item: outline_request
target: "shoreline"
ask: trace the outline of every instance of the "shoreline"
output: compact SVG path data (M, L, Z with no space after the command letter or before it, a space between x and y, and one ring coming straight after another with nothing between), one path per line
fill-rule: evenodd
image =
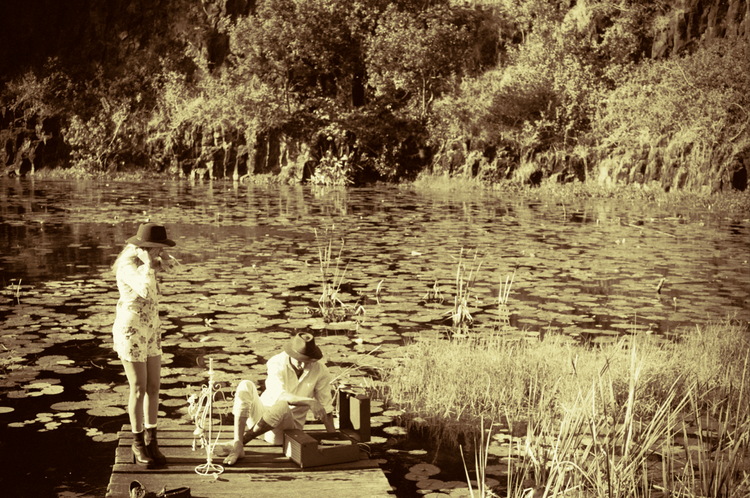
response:
M634 183L605 186L594 181L559 183L551 179L545 179L538 185L520 184L510 180L487 184L475 178L456 176L422 174L413 182L386 183L396 188L438 192L447 194L479 191L496 194L512 194L561 204L561 210L567 201L577 202L601 200L610 200L649 203L656 204L659 209L677 211L683 218L694 212L704 212L711 218L717 217L750 224L750 191L731 190L711 192L706 187L699 191L682 189L665 191L658 182L643 184ZM275 175L254 175L246 182L237 182L230 179L198 180L161 173L143 171L135 172L108 172L92 173L79 168L46 168L16 179L48 181L101 181L122 182L152 180L200 183L213 182L220 184L259 185L282 184ZM327 187L311 185L315 187L333 189L366 187L370 185L352 187Z

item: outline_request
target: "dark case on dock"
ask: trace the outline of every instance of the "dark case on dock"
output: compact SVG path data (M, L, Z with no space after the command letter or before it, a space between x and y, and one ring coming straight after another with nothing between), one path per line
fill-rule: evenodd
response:
M335 433L319 432L305 432L301 430L286 430L284 438L284 454L302 468L349 462L359 460L359 443L369 442L370 438L370 398L345 391L339 391L339 432Z

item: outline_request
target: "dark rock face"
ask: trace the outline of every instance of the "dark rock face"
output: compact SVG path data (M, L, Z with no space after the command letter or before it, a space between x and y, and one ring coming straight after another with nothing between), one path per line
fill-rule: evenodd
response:
M652 58L657 59L677 55L695 50L700 43L710 44L714 40L723 38L742 37L750 39L750 5L747 0L677 0L672 7L672 11L660 21L655 23L654 41L651 50Z

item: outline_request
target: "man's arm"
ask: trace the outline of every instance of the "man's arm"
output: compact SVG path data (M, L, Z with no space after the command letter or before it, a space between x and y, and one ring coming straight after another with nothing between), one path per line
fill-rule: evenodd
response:
M307 406L319 420L324 420L327 414L324 407L317 399L299 396L283 391L278 399L285 401L292 406Z
M285 401L290 405L295 406L308 406L316 417L323 422L327 432L336 432L333 419L333 414L325 412L325 408L316 398L307 398L298 396L285 392L278 398Z
M336 432L335 425L334 427L333 414L331 413L326 413L322 420L326 429L327 432L332 433Z

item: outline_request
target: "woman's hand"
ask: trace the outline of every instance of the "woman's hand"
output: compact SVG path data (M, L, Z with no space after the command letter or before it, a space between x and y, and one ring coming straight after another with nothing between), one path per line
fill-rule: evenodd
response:
M162 248L158 247L145 249L143 248L138 248L137 254L140 260L150 269L154 266L155 262L159 263L160 259L159 256L161 252Z
M160 266L161 261L161 257L160 257L162 250L162 248L158 247L154 248L149 248L148 251L151 261L151 265L154 266Z
M138 257L149 270L152 264L152 257L150 251L140 247L135 251Z
M172 257L166 253L162 252L158 258L155 259L158 261L158 266L161 271L169 272L174 269L175 263Z

